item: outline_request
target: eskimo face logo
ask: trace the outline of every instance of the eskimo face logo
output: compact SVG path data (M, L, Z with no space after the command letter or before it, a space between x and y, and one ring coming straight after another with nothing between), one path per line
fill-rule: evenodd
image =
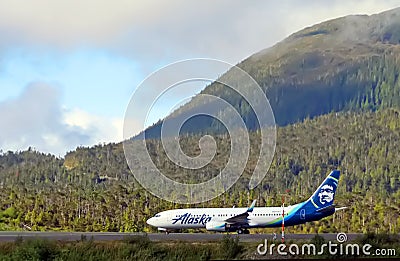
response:
M325 203L329 203L329 202L333 201L334 195L334 190L333 186L327 184L323 186L322 186L318 194L319 199L320 203L324 205Z

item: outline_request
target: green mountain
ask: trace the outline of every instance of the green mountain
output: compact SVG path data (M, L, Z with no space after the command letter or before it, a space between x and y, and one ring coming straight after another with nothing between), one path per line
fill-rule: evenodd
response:
M361 110L375 110L383 108L400 106L400 83L398 77L400 66L400 7L389 11L374 15L353 15L335 19L309 27L291 35L274 46L254 54L237 65L252 76L256 80L268 97L278 125L283 126L334 111ZM248 128L253 130L259 127L253 112L246 101L236 93L227 87L215 82L204 89L202 93L221 97L233 105L243 118ZM206 116L195 116L182 127L182 133L223 132L223 128L218 121ZM167 120L177 120L206 105L195 97L190 102L177 110L169 116ZM146 138L156 138L160 136L161 121L146 130ZM222 77L235 77L232 72L228 70Z

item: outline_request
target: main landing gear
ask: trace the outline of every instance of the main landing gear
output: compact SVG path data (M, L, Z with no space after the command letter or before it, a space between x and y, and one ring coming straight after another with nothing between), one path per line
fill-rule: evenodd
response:
M250 231L247 229L238 229L237 232L239 234L250 234Z

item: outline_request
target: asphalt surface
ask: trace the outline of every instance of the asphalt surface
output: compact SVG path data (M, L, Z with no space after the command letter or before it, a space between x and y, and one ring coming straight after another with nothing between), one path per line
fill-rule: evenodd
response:
M92 239L96 241L112 241L123 240L132 236L145 235L145 233L122 233L106 232L102 233L80 232L0 232L0 242L14 241L20 237L24 239L39 238L58 241L76 241L84 239L88 240ZM172 233L168 234L160 233L149 233L148 236L151 241L177 241L196 242L219 241L224 237L225 233ZM235 233L231 233L232 236L239 236L239 240L242 242L263 242L265 239L272 240L273 238L272 234L258 234L238 235ZM313 238L317 234L286 234L285 237L286 241L293 240L308 240ZM336 240L337 234L319 234L327 240ZM355 239L363 234L347 234L347 241ZM281 240L280 234L277 234L277 243Z

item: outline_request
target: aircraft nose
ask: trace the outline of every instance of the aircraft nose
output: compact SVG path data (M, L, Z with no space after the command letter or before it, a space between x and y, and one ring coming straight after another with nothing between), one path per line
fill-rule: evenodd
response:
M151 218L146 221L146 222L148 225L155 226L155 222L154 217Z

